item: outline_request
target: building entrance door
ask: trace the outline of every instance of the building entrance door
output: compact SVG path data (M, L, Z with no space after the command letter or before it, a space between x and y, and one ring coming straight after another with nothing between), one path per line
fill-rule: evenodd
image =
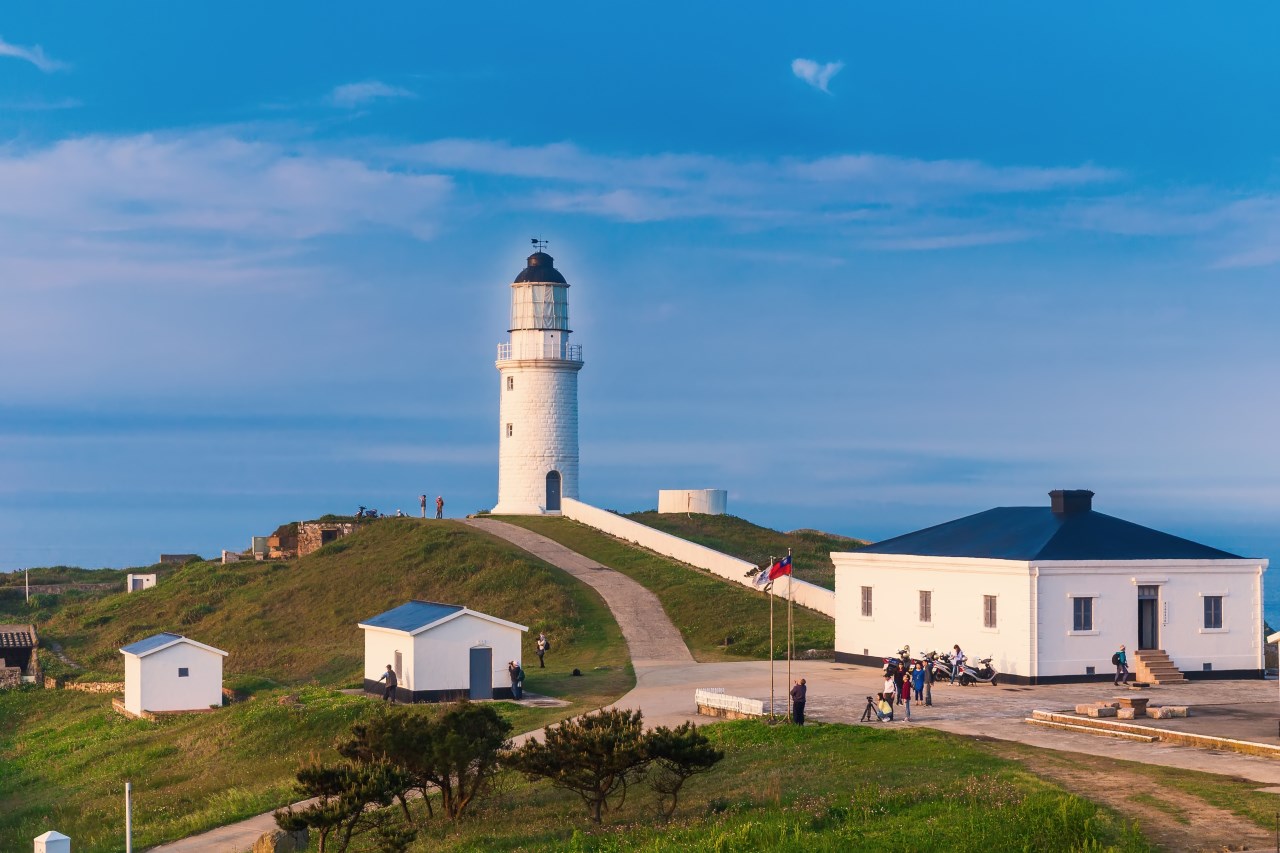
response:
M560 472L553 470L547 474L546 481L546 511L561 511L561 477Z
M470 649L470 663L469 696L470 700L493 699L492 679L493 670L492 663L492 647L475 647Z
M1139 586L1138 591L1138 650L1159 649L1159 586Z

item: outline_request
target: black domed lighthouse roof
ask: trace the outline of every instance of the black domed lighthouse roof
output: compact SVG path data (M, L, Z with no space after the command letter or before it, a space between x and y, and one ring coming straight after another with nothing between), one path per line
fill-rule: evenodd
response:
M560 272L554 268L554 259L544 252L538 251L528 257L527 262L527 267L515 277L514 283L544 283L567 284L566 280Z

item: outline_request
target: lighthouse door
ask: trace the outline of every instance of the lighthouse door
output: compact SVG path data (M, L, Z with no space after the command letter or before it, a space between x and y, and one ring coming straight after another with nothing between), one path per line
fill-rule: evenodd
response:
M559 472L553 470L546 475L546 502L545 506L547 511L561 511L561 476Z

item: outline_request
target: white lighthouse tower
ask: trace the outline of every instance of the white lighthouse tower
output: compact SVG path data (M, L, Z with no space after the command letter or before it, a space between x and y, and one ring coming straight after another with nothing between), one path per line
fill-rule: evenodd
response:
M562 497L578 497L578 429L577 376L583 365L581 347L567 343L570 335L566 280L536 240L535 251L512 285L510 342L499 344L496 365L500 375L500 441L498 501L494 514L540 514L560 512Z

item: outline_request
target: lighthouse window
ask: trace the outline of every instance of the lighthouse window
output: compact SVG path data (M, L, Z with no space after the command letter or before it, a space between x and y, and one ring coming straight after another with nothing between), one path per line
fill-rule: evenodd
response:
M506 433L507 437L512 437L513 433L513 425L509 422L506 426Z
M514 389L514 377L509 376L507 379L507 390L509 391Z

